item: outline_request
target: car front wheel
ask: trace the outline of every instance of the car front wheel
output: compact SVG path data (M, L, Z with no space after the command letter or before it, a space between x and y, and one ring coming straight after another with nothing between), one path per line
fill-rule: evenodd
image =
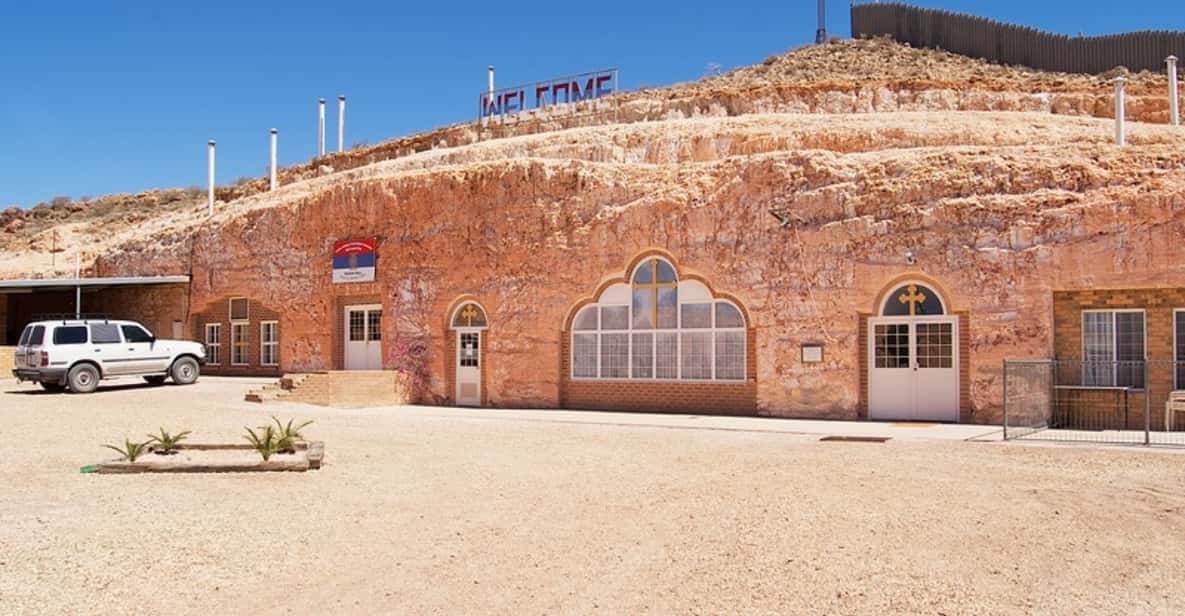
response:
M188 385L197 381L199 374L199 367L197 361L192 358L184 357L175 361L170 371L171 378L177 385Z
M98 384L100 375L96 367L90 364L79 364L70 369L67 378L67 382L70 390L75 393L90 393L96 390Z

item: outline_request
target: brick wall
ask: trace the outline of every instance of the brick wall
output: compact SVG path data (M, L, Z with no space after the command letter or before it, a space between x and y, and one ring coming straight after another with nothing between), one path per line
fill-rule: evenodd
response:
M1157 288L1153 289L1102 289L1059 291L1053 292L1054 320L1054 346L1055 360L1082 360L1082 310L1132 309L1143 309L1145 321L1145 350L1147 360L1169 362L1174 361L1174 309L1185 309L1185 288ZM1172 365L1166 364L1150 364L1148 371L1151 416L1149 422L1153 430L1163 429L1164 401L1175 386ZM1114 400L1106 401L1090 399L1091 403L1097 408L1106 404L1117 409L1125 408L1128 429L1143 429L1145 400L1143 391L1130 391L1122 402ZM1074 384L1081 371L1071 366L1060 371L1060 384ZM1059 392L1059 408L1082 398L1069 398L1070 394Z
M570 378L570 332L562 332L560 349L561 397L561 408L579 409L711 414L716 415L757 415L757 402L756 328L748 328L746 338L746 361L747 379L743 382L714 382L623 380L601 381L575 380Z
M285 359L282 344L284 329L279 313L255 300L248 298L247 365L232 365L232 322L230 316L230 301L233 296L228 296L210 303L201 312L194 314L191 334L194 340L205 342L206 324L221 323L221 349L217 364L212 363L214 358L208 358L208 364L201 369L204 374L227 376L277 376L281 374ZM279 364L275 366L265 366L261 364L261 323L265 321L279 321L277 336L281 343L277 351Z

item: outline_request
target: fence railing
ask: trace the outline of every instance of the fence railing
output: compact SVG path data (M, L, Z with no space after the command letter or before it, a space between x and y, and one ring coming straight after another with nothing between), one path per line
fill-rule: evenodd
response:
M1151 31L1092 37L1069 37L970 15L916 7L897 3L855 4L851 9L852 36L888 36L916 47L938 48L960 54L1005 64L1021 65L1043 70L1095 74L1106 72L1118 66L1124 66L1133 71L1147 70L1159 72L1165 70L1165 60L1170 54L1185 58L1185 32Z
M1185 362L1162 360L1116 361L1054 360L1006 360L1003 369L1004 407L1004 438L1132 444L1185 446L1185 391L1177 389L1179 383L1185 389Z

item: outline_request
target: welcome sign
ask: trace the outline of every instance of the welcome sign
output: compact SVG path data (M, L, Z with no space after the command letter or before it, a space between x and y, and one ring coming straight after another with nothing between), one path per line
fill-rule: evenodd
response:
M548 106L596 99L617 92L617 68L608 69L553 79L532 84L512 87L483 93L479 96L479 118L509 114L541 108Z
M335 242L333 252L333 283L369 282L375 280L377 239L348 240Z

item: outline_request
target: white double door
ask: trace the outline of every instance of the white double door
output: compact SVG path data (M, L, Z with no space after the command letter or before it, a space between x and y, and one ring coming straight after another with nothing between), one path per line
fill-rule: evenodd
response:
M351 305L345 308L345 331L344 370L382 370L381 329L382 312L381 305Z
M869 319L868 351L869 356L868 401L869 419L958 422L959 418L958 345L958 326L956 317L888 317Z
M459 329L454 332L457 337L456 343L456 387L455 398L458 405L463 406L481 406L481 364L483 360L481 350L481 342L482 330L476 329Z

